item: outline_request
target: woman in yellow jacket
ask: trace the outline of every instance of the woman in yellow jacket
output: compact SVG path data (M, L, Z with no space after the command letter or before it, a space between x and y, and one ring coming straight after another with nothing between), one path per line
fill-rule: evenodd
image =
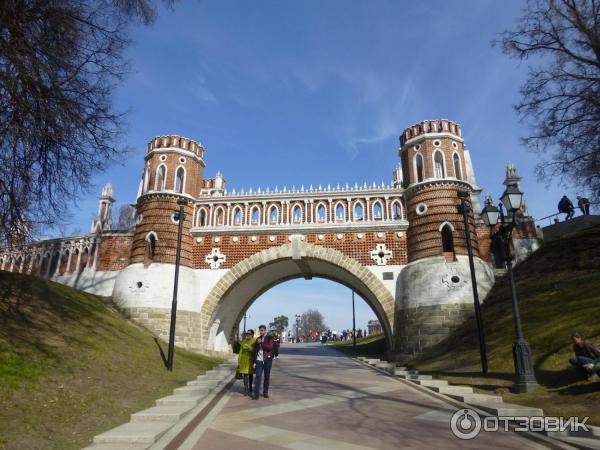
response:
M252 396L253 373L254 353L255 342L253 330L248 330L244 336L240 346L240 350L238 359L239 371L243 376L244 386L245 391L244 395Z

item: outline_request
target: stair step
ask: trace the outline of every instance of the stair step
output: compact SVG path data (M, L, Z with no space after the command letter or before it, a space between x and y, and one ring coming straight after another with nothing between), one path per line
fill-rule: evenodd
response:
M171 422L152 421L154 422L130 422L117 427L98 435L94 437L93 442L100 444L152 444L166 432L174 424Z
M192 385L193 386L185 386L174 389L173 393L177 395L182 394L186 394L188 393L194 395L205 395L211 392L214 389L209 387Z
M535 416L543 416L543 411L542 409L513 404L507 403L481 403L476 406L482 410L494 415L503 416L524 416L528 417Z
M189 406L194 407L207 396L204 395L173 395L165 397L156 400L156 406Z
M437 386L436 387L448 386L448 382L445 380L412 380L415 384L427 387Z
M416 370L409 370L396 368L394 369L394 373L396 376L405 375L414 375L418 374L418 371Z
M187 386L211 387L215 387L215 385L219 383L212 380L198 379L197 380L187 381Z
M480 403L502 403L503 399L501 396L476 393L468 393L466 394L448 394L448 396L457 400L464 403L476 405Z
M411 374L407 374L405 375L396 375L397 377L409 380L431 380L433 379L432 375L425 375Z
M156 422L154 421L175 423L178 421L188 413L193 407L189 406L155 406L142 411L140 411L131 415L131 422Z
M456 394L456 395L461 394L469 394L473 393L473 388L465 386L429 386L428 388L432 390L441 394L447 395Z

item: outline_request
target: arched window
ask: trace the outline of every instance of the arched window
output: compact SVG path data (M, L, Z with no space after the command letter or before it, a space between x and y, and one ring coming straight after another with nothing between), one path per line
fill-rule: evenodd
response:
M77 247L73 252L71 260L71 263L68 269L69 274L70 273L72 273L76 272L77 268L76 266L78 257L79 255L79 250Z
M454 252L453 235L453 231L450 224L446 223L441 229L442 247L443 252Z
M317 211L317 219L319 222L323 222L326 221L326 211L325 206L321 204L321 205L318 206Z
M145 193L148 191L150 175L150 170L149 165L147 165L145 171L144 175L144 179L143 192Z
M382 207L380 203L379 202L375 202L373 206L373 218L376 220L381 220L382 218Z
M336 207L336 220L339 221L344 221L345 219L345 210L343 205L342 204L338 204Z
M397 200L392 203L392 218L395 220L401 220L403 217L402 207L401 202Z
M439 178L445 178L444 157L442 153L443 152L437 151L434 154L434 172L436 177Z
M361 203L357 202L354 207L354 220L357 221L361 221L364 219L363 214L363 207Z
M215 224L216 226L220 226L224 225L224 213L222 208L220 207L216 209L215 214Z
M160 165L157 169L154 188L155 191L164 191L166 186L165 184L166 182L166 166L162 165Z
M417 154L415 157L415 171L417 179L417 182L422 182L424 179L424 169L423 158L421 154Z
M175 181L175 192L178 193L184 193L185 191L185 170L183 167L179 167L176 172Z
M300 223L302 220L302 210L300 206L299 205L295 205L293 209L293 219L294 223Z
M260 221L260 211L258 207L256 206L254 207L253 208L251 214L251 224L254 225L258 225Z
M22 256L20 256L17 261L17 265L16 272L22 273L22 268L23 260Z
M269 222L272 224L277 224L278 220L278 211L277 207L273 205L273 206L270 207L269 214Z
M146 239L146 249L144 261L144 266L146 267L152 263L155 257L156 245L158 238L155 232L151 231L146 235L145 241Z
M240 208L238 207L236 207L234 211L233 222L234 225L238 226L242 224L242 212Z
M461 163L460 158L456 152L455 152L453 156L454 173L456 178L460 180L462 180L462 176Z
M198 225L203 227L206 226L206 210L204 209L200 209L198 216Z

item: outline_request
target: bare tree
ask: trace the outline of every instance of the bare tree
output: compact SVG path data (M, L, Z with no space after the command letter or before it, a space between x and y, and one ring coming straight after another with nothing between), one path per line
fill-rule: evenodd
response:
M118 219L116 226L116 230L129 230L135 226L135 219L134 215L136 210L130 205L122 205L119 210Z
M127 35L128 24L135 20L149 25L156 16L151 0L5 0L0 3L0 236L9 243L22 240L35 232L40 225L55 225L64 221L68 206L90 187L91 178L121 156L123 149L118 147L124 129L123 114L113 109L111 92L127 72L127 65L123 58L123 51L128 42Z
M515 108L530 126L530 135L523 140L531 149L543 157L537 167L539 177L548 181L557 180L564 184L569 181L580 188L587 191L597 200L600 196L600 2L596 0L529 0L523 10L515 30L504 32L501 36L501 44L505 53L520 60L533 60L534 64L530 67L527 80L520 90L522 98Z
M301 315L300 324L301 330L304 335L309 336L311 332L315 331L319 334L327 329L323 315L319 311L315 309L309 309Z

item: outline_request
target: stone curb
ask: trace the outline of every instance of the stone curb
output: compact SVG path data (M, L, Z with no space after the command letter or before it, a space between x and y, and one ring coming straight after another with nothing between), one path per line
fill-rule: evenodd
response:
M432 380L431 377L423 379L408 377L423 377L423 375L418 375L418 371L414 370L409 371L406 367L398 366L392 369L377 367L377 361L381 367L383 360L360 357L351 357L356 363L382 373L411 388L419 391L460 409L468 408L473 410L483 417L491 417L505 414L501 407L508 407L512 410L510 415L516 415L514 409L519 409L519 416L530 416L539 414L528 414L524 411L535 412L539 411L541 416L544 412L537 408L532 408L520 405L515 405L503 403L502 398L491 401L481 402L479 398L469 400L469 394L444 394L439 392L439 387L434 385L420 384L425 381L446 381L444 380ZM596 437L600 430L599 427L589 426L592 438L579 436L559 436L554 433L530 432L523 432L519 433L522 437L547 445L551 448L570 449L600 449L600 440ZM451 385L447 387L470 388L466 386ZM460 401L461 396L470 401ZM513 425L510 430L515 430ZM401 373L396 375L396 371Z
M232 359L215 367L184 386L174 389L174 394L156 400L156 406L131 414L131 421L95 436L92 444L82 450L138 450L147 449L160 450L170 448L173 441L179 438L182 433L201 416L205 415L233 381L238 362Z

